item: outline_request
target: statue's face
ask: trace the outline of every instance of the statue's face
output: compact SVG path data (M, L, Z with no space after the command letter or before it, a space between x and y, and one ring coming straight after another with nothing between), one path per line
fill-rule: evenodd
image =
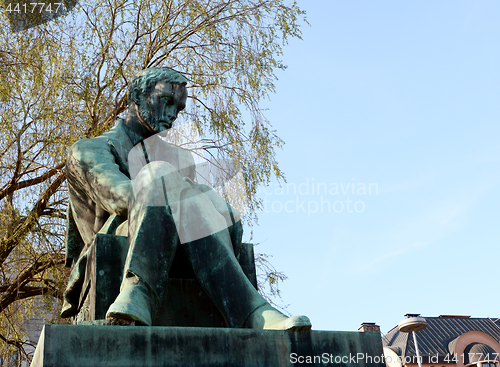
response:
M187 91L184 85L168 83L164 81L159 81L149 95L144 97L141 101L139 108L139 116L143 123L150 133L158 133L165 130L170 129L179 112L185 108L187 97Z

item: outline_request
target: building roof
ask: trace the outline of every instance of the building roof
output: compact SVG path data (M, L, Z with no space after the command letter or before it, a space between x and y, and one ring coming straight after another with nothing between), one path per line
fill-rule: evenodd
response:
M439 317L425 317L428 325L426 329L416 332L416 336L420 353L422 356L431 355L446 355L450 353L450 342L452 349L456 341L456 339L463 334L470 331L480 331L492 336L495 339L500 342L500 319L480 318L474 318L454 316L441 316ZM415 347L411 333L401 333L396 325L383 338L383 345L391 349L401 357L412 356L416 355Z

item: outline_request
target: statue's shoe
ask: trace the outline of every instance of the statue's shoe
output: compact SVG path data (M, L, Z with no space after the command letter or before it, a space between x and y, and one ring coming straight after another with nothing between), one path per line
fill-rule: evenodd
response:
M134 326L136 325L136 321L128 319L116 318L111 316L106 318L105 323L106 325L119 326Z
M294 316L272 322L266 322L263 328L270 330L277 330L300 331L306 331L311 330L312 324L308 317L303 315L299 316Z
M312 325L311 322L307 316L296 316L288 317L267 303L266 303L253 311L249 316L244 326L248 328L252 328L272 330L302 331L306 331L311 330Z
M152 309L153 301L148 288L138 277L134 276L126 279L122 284L120 293L116 299L109 308L106 314L106 319L111 319L134 320L136 325L152 325Z

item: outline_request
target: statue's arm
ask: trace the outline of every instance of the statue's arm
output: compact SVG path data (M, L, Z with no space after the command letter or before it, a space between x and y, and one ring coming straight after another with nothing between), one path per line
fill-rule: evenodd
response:
M95 139L83 139L79 141L72 146L68 155L67 164L67 175L69 183L77 190L96 203L109 213L124 217L128 216L128 203L133 191L131 181L125 174L121 172L113 154L112 154L106 141L97 138Z

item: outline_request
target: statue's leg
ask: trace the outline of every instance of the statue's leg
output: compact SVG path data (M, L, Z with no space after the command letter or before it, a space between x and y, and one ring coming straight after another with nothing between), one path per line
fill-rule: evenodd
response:
M230 235L233 249L235 255L237 258L241 250L242 242L243 228L241 222L241 214L227 203L214 189L206 185L201 184L193 187L195 189L204 193L205 196L209 198L216 210L223 216L226 221Z
M217 211L209 198L196 190L192 189L182 192L179 230L181 239L181 244L189 258L196 276L201 285L221 312L228 326L286 330L291 329L298 330L311 328L311 324L308 318L303 316L289 318L272 307L256 290L245 275L234 255L230 235L225 218ZM207 236L200 238L200 233L211 233Z
M168 278L168 273L179 241L175 224L170 208L167 204L165 186L168 186L170 190L167 195L173 199L184 189L189 186L178 174L173 166L165 162L153 162L141 170L136 178L140 186L129 205L128 225L129 241L129 248L124 270L123 280L120 289L120 294L108 310L107 317L112 318L135 320L142 324L151 325L156 317L159 305L164 293L164 287Z

